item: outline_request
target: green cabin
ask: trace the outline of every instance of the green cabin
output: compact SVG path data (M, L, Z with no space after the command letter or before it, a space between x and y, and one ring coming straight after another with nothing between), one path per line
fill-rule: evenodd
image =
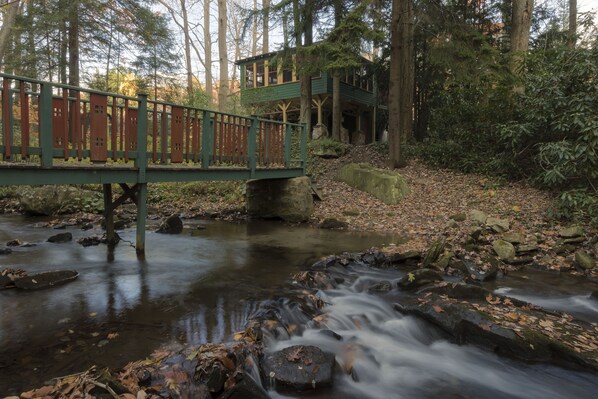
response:
M300 83L296 72L294 55L287 56L288 61L281 62L283 52L272 52L239 60L235 63L240 67L240 84L241 104L254 107L259 115L284 121L298 121L300 105ZM372 72L371 62L364 58L362 67L345 71L345 76L341 76L340 93L342 115L341 128L341 138L343 142L362 144L374 141L376 121L377 90ZM322 72L317 76L312 77L312 120L314 137L325 136L332 126L332 96L333 80L330 72Z

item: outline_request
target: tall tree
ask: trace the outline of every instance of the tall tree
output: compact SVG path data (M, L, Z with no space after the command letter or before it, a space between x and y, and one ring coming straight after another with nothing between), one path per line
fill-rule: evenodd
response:
M262 53L269 53L269 29L270 4L270 0L262 0L263 12L263 17L262 40Z
M210 26L210 0L203 0L203 9L204 13L203 24L204 53L205 71L205 80L206 92L208 96L209 101L209 105L213 104L213 84L212 61L212 46Z
M575 48L577 39L577 0L569 0L569 14L568 37L568 44L570 48Z
M523 58L529 47L529 42L532 14L534 5L533 0L512 0L512 7L511 30L511 70L516 74Z
M68 31L69 66L69 84L73 86L80 86L80 53L79 38L80 34L79 29L79 16L80 0L72 0L69 5L68 20L69 24Z
M7 6L0 30L0 63L3 61L11 38L11 32L14 26L19 9L20 5L20 1L15 1Z
M401 167L404 163L402 151L402 146L411 133L412 129L413 87L413 73L414 69L413 46L414 11L412 0L392 0L391 23L390 68L388 110L389 114L388 126L389 152L391 167Z
M218 102L218 108L220 112L225 112L227 107L227 100L229 92L228 71L228 57L227 34L227 4L226 0L218 0L218 36L219 58L219 79Z

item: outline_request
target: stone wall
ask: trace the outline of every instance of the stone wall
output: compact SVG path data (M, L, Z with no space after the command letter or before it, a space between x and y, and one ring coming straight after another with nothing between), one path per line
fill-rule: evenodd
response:
M311 183L309 177L297 177L299 178L283 179L251 180L247 182L246 197L247 195L247 211L249 216L255 218L279 218L289 222L303 222L308 220L314 210Z

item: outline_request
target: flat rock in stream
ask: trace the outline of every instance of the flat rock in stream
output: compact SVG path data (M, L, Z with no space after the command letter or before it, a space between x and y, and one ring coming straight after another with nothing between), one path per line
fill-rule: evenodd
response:
M265 378L275 382L275 389L282 391L314 391L332 386L335 361L334 354L322 351L319 347L311 346L297 345L289 347L277 352L265 355L262 364Z
M598 333L592 325L575 319L569 315L545 311L538 307L515 299L489 293L485 295L483 289L466 286L441 283L437 287L421 290L418 297L394 307L402 313L416 315L425 319L443 330L459 344L474 344L499 354L527 361L556 363L567 367L583 368L598 372Z
M418 288L425 285L433 283L438 281L442 281L442 276L434 270L430 269L419 269L409 273L401 278L398 283L398 287L402 289L409 290Z
M71 241L73 237L71 236L73 235L69 232L65 232L67 233L60 233L52 236L47 239L48 242L53 243L65 243Z
M36 290L48 288L62 284L73 280L78 277L78 272L66 270L64 271L54 271L41 273L39 274L26 276L15 280L14 284L17 288L25 290Z

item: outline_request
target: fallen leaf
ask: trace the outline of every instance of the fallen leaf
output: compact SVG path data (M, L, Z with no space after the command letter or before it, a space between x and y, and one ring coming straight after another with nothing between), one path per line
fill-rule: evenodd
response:
M436 313L440 313L444 312L444 309L438 305L433 305L433 308Z
M300 360L301 358L302 347L298 347L294 349L287 353L286 357L288 362L296 362Z
M109 333L107 337L107 338L111 340L111 339L115 339L116 338L119 336L119 333L117 332L113 333Z

